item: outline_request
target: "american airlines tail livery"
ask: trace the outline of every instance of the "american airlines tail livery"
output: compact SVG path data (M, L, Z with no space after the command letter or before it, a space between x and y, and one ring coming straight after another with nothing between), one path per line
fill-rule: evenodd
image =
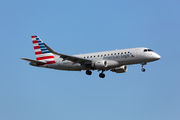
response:
M91 70L97 70L102 72L99 75L100 78L104 78L105 76L104 72L109 70L113 72L119 73L123 73L127 71L127 65L137 64L141 64L142 66L142 72L145 72L144 65L148 62L152 62L160 59L161 57L150 49L144 47L127 49L115 50L111 51L99 52L83 54L75 55L67 55L59 53L58 53L53 50L42 41L39 37L35 35L36 36L31 36L35 52L36 58L36 60L29 59L25 58L20 58L22 59L30 62L30 65L38 67L48 68L60 70L74 71L78 71L85 70L87 75L91 75L92 74Z

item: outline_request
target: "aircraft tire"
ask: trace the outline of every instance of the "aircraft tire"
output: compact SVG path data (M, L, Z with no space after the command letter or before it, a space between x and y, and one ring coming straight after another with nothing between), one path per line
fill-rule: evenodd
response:
M86 73L87 75L91 75L93 73L89 70L87 70Z
M140 70L143 72L145 72L145 69L143 68Z
M99 76L100 78L104 78L105 76L105 74L104 73L100 73Z

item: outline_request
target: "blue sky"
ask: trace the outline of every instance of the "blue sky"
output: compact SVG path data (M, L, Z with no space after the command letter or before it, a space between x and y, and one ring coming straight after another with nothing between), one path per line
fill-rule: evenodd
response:
M0 1L0 13L1 17L0 22L1 47L0 48L2 53L0 74L0 119L3 120L53 120L111 120L171 120L180 120L180 81L179 77L180 57L179 53L180 35L180 18L179 14L180 10L180 1L176 0L153 0L149 1L137 0L128 0L124 1L120 0L94 0L88 1L80 0L76 1L46 0L34 0L28 1L24 0L8 1ZM108 71L105 79L99 79L97 70L90 76L86 76L85 71L77 72L70 72L39 68L29 66L28 62L18 59L24 57L35 59L33 47L30 35L37 35L47 44L57 52L70 55L127 48L140 47L147 47L152 49L163 57L158 61L146 64L146 73L141 73L141 65L134 65L128 66L128 73L118 74Z

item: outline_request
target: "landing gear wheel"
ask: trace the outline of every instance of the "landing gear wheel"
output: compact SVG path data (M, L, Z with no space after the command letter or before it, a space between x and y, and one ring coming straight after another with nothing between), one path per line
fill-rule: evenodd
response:
M143 72L145 72L145 69L143 68L140 70Z
M104 73L100 73L99 76L100 78L104 78L105 76L105 74Z
M144 62L143 62L141 63L142 67L141 71L144 72L145 72L144 64L145 65L148 63Z
M89 70L87 70L86 73L87 75L91 75L93 73Z

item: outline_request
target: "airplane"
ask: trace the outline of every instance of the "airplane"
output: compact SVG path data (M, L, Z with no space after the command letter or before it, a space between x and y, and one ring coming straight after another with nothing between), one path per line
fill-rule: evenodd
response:
M113 72L120 73L125 73L127 70L127 65L137 64L141 64L142 66L142 72L146 72L144 67L148 62L152 62L160 59L162 57L156 53L152 50L148 48L142 47L126 49L124 49L109 51L91 53L74 55L69 55L58 53L56 52L47 45L36 35L33 36L31 36L36 58L36 60L29 59L25 58L20 59L25 60L30 62L29 64L33 66L39 67L48 68L59 70L73 71L77 71L86 70L86 75L91 75L93 70L102 71L99 75L100 78L104 78L105 76L104 72L109 70Z

